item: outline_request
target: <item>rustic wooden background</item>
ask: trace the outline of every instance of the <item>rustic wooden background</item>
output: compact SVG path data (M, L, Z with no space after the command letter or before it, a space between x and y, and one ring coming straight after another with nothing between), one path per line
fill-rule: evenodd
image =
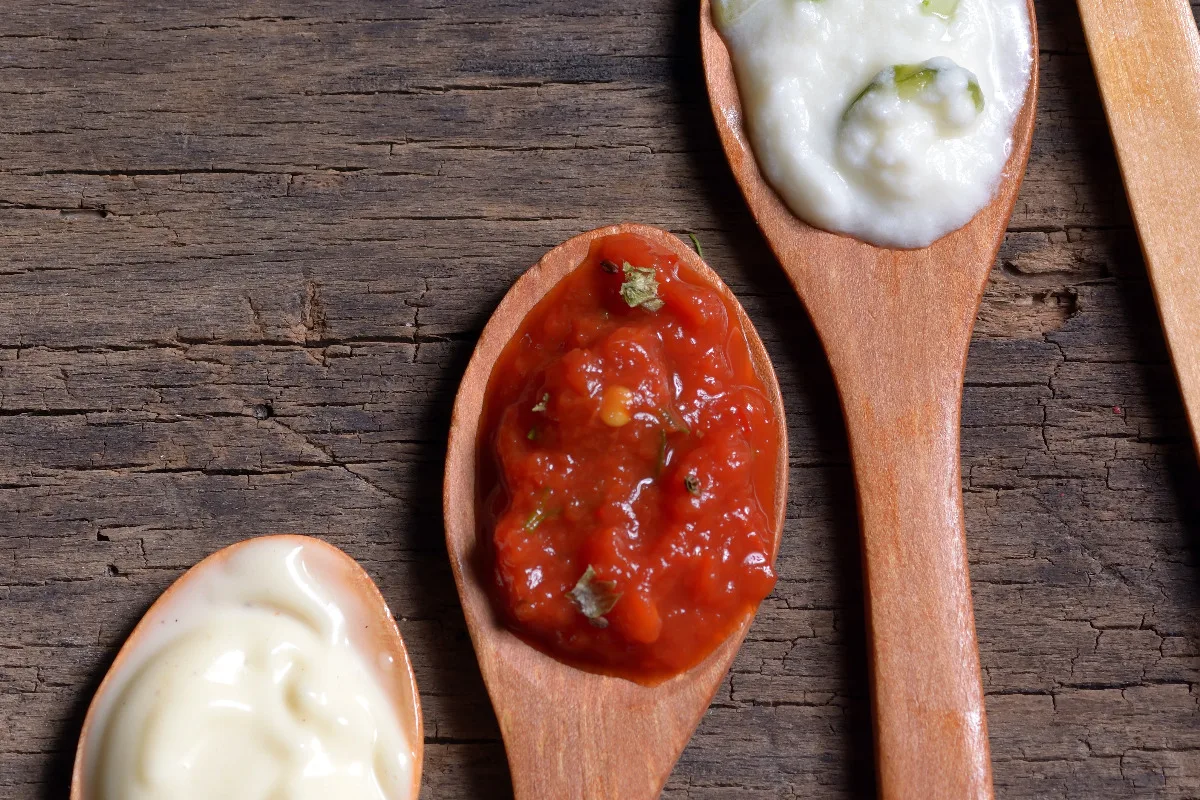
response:
M439 517L441 466L450 402L475 337L506 287L544 251L570 235L616 220L637 220L700 236L707 259L740 295L774 356L788 404L792 468L789 516L776 593L766 602L735 667L673 775L664 797L695 800L871 797L872 782L853 493L841 420L820 346L746 212L720 152L701 80L694 2L245 0L142 4L115 0L5 0L0 24L0 797L63 798L83 710L118 645L147 605L184 568L218 547L260 533L292 531L321 535L363 561L400 617L422 688L428 733L424 798L508 798L504 755L452 588ZM1200 797L1200 484L1072 2L1065 0L1039 1L1042 81L1038 128L1024 189L981 310L967 377L963 445L967 524L998 795L1003 798Z

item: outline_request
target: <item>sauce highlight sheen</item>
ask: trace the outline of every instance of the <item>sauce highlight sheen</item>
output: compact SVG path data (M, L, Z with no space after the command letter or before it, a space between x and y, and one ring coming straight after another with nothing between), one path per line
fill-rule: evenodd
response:
M773 508L778 441L772 409L753 364L736 311L673 254L629 233L596 239L584 263L562 281L530 312L498 361L489 380L481 432L480 490L495 600L507 624L535 647L581 668L652 684L692 667L713 651L773 588L772 530L766 509ZM655 298L634 308L629 303L645 296L647 269L653 269Z

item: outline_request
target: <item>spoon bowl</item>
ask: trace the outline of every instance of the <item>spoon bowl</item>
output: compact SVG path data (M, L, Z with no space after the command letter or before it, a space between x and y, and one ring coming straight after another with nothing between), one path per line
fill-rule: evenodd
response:
M1033 0L1028 0L1033 56L1030 84L1013 130L1010 155L994 198L965 226L920 249L902 250L879 247L812 227L794 216L762 175L749 142L730 53L712 18L711 0L701 0L700 16L701 47L709 95L723 149L752 213L805 306L826 351L844 412L856 481L862 538L878 786L884 799L959 800L992 797L991 770L965 545L959 459L960 409L967 351L978 306L1013 208L1030 149L1037 93L1037 42Z
M774 506L767 512L772 525L771 559L777 554L784 517L787 479L786 430L779 386L765 349L740 305L715 273L688 247L667 232L643 225L623 224L582 233L550 251L511 287L486 326L462 380L453 411L446 463L444 500L447 546L466 620L506 746L516 800L651 800L659 795L675 763L733 661L754 614L748 612L737 628L707 659L689 671L650 688L621 678L589 673L564 664L525 643L498 620L476 566L478 541L476 471L480 445L480 414L492 368L528 313L556 284L584 261L593 239L629 232L671 251L736 308L756 372L767 391L779 439Z
M263 536L239 542L208 556L183 574L152 604L123 645L92 700L81 731L72 774L70 800L93 800L93 791L88 784L90 769L99 755L103 711L121 698L124 671L137 672L144 646L158 645L163 625L171 623L199 577L220 568L251 547L276 544L289 548L302 548L303 565L319 585L333 588L346 623L347 635L356 652L373 656L362 660L372 669L385 697L392 702L411 750L412 780L407 798L416 799L419 793L423 755L423 723L418 690L405 646L385 601L372 579L356 561L339 549L319 539L297 535Z

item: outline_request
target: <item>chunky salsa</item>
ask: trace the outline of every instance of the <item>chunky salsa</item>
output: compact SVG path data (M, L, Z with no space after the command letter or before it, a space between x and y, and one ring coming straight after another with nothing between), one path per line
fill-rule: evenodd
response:
M630 233L595 239L584 263L565 278L530 312L496 364L489 381L481 432L480 495L494 599L505 622L532 645L577 667L647 683L657 682L692 667L713 651L774 587L772 517L779 442L772 409L754 366L735 309L673 253Z

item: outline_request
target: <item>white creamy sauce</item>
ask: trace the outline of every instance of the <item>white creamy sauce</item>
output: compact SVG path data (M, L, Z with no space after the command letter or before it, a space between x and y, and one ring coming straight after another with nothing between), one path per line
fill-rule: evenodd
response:
M960 0L949 19L928 12L920 0L714 0L714 17L731 52L751 144L764 175L794 213L811 224L883 246L920 248L967 223L993 196L1012 148L1012 129L1024 100L1032 69L1030 22L1025 0ZM894 82L891 69L898 66L926 69L921 78Z
M352 644L336 589L314 581L301 545L264 540L243 546L225 561L198 571L150 621L154 627L128 656L99 701L84 771L89 800L404 800L412 799L413 749L392 703L377 678L395 667L390 656L370 665Z

